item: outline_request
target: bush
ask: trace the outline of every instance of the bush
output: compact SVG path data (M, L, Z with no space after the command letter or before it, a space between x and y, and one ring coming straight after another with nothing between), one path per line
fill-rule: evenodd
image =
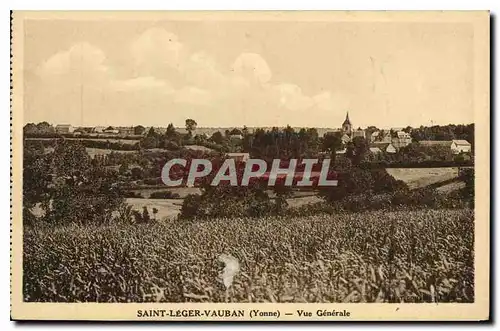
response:
M146 185L159 185L163 184L163 183L160 177L156 177L158 178L148 178L143 180L143 183Z
M151 199L179 199L180 197L180 195L176 193L174 193L170 191L157 191L150 194L150 196Z
M349 171L339 172L337 176L339 186L320 188L320 194L327 202L332 203L343 199L351 195L358 195L368 193L374 193L393 192L407 189L407 185L403 182L397 180L393 177L384 169L366 169L357 167L352 169ZM359 208L354 206L353 206L353 208Z
M284 207L283 202L279 205L271 200L264 188L257 186L240 187L227 185L220 185L215 187L209 186L206 187L201 195L189 195L185 198L181 209L180 218L186 219L195 218L218 217L242 217L246 216L253 217L258 217L266 215L275 214L282 211Z
M197 194L190 194L186 196L184 200L181 208L180 217L186 219L190 219L196 217L199 213L199 211L202 201L201 195Z
M146 206L144 206L142 212L142 213L136 210L132 210L132 215L136 224L147 223L156 220L156 213L159 211L155 208L153 208L153 212L154 218L151 218L148 210Z
M127 191L123 193L123 197L126 198L144 198L144 196L139 192L131 191Z

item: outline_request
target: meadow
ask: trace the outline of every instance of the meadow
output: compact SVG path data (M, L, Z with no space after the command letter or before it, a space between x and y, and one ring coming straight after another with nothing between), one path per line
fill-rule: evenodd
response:
M24 233L24 281L24 301L67 302L378 302L474 302L474 215L471 209L423 209L415 211L383 211L302 217L266 217L258 219L245 218L158 222L146 224L113 224L105 226L77 226L25 228ZM225 287L220 276L224 266L218 260L221 254L227 254L239 260L240 268L229 288Z
M386 168L387 172L397 180L401 180L407 184L410 189L414 189L424 187L429 185L447 181L458 177L459 172L457 167L444 167L440 168Z

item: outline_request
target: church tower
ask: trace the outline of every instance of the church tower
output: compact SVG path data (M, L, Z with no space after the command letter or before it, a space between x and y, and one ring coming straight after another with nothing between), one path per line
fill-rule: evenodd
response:
M343 122L342 127L342 131L347 134L350 135L352 134L352 125L349 119L349 115L348 112L347 112L345 121Z

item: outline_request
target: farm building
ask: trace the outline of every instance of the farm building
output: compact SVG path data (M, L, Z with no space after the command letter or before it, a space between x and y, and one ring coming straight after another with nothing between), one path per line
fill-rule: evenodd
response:
M236 160L234 161L242 162L246 162L249 158L250 160L250 154L248 153L227 153L226 155L227 157Z
M446 141L428 140L421 140L423 141L419 141L419 144L426 147L441 146L449 147L451 148L452 141Z
M451 148L452 152L456 154L463 153L470 153L471 151L471 145L468 141L464 140L452 140Z
M75 130L74 129L70 124L59 124L61 125L56 125L55 129L56 133L63 134L67 133L71 133Z

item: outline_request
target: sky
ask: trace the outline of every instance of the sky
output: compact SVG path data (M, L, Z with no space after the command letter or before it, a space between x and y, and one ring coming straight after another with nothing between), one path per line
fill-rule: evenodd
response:
M166 126L170 123L183 127L186 118L193 118L200 127L283 126L340 128L347 110L354 127L400 127L439 124L465 124L473 122L473 27L465 23L453 22L399 22L271 21L119 20L54 20L28 19L24 25L24 123L46 121L55 124L69 123L75 126L116 125Z

